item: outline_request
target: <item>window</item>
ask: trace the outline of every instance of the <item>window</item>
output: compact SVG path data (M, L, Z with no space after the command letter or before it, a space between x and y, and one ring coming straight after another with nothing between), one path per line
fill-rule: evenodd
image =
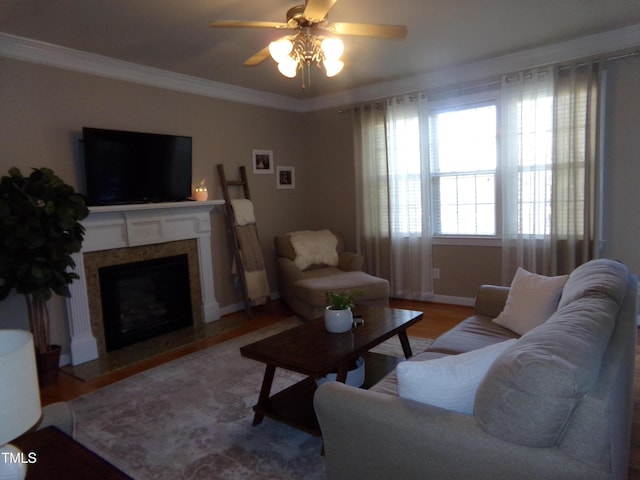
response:
M512 146L511 157L503 160L514 162L506 169L498 161L499 104L495 90L430 103L425 122L417 109L397 107L388 117L387 129L390 208L392 230L400 235L421 235L423 226L423 212L429 212L433 236L449 242L445 237L457 237L494 239L501 235L503 206L499 203L506 199L498 194L500 187L499 180L509 173L517 179L517 229L520 234L540 236L549 234L551 227L551 202L553 178L563 166L552 168L554 137L554 92L543 92L534 98L516 98L514 106L516 127L506 141ZM428 178L423 183L424 159L421 154L420 139L426 139L429 158ZM572 193L555 192L557 202L562 202L562 196Z
M553 145L553 97L542 95L534 99L526 99L519 102L517 107L518 115L518 124L520 128L517 132L517 140L520 146L518 172L519 200L520 207L518 211L518 232L527 235L549 235L551 222L552 155Z
M429 137L429 150L431 166L433 227L435 235L495 236L497 231L496 218L497 118L496 103L477 105L469 105L441 110L432 110L428 118Z
M391 226L395 236L405 237L413 235L418 236L422 234L423 226L423 205L420 145L420 124L417 110L408 112L389 126L388 131L389 161L388 159L390 210Z

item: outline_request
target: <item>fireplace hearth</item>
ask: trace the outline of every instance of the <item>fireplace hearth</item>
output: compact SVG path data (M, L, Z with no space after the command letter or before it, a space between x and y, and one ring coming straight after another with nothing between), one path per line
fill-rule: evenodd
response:
M100 288L106 349L110 351L166 333L193 325L190 291L188 256L184 254L174 256L103 267L99 269Z

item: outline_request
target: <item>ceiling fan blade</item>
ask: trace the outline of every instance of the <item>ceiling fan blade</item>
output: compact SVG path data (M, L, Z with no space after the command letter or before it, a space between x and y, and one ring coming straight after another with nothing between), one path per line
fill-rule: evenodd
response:
M235 27L244 28L265 28L288 29L293 28L289 25L284 23L279 22L257 21L239 21L222 20L218 21L213 21L209 23L209 26L213 28L226 28L230 27L237 28Z
M325 19L328 12L333 6L337 0L307 0L306 5L304 12L304 16L308 21L312 22L319 22Z
M395 39L400 39L405 38L408 32L406 26L400 25L365 24L355 23L338 23L332 23L321 27L335 34L342 35L367 36Z
M244 62L244 66L255 66L267 59L270 55L268 46L258 52Z

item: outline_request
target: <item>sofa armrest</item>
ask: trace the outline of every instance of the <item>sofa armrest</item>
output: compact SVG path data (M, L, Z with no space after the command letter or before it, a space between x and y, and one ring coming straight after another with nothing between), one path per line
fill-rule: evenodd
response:
M364 259L362 255L356 253L343 251L339 255L339 259L338 268L339 268L345 271L362 271Z
M327 480L350 479L385 480L434 478L452 480L473 478L477 480L503 478L536 479L599 478L581 462L574 461L554 448L543 449L526 447L506 442L484 432L473 415L467 415L377 392L355 388L336 382L328 382L319 387L313 400L324 442Z
M490 285L482 285L479 289L476 296L474 310L474 314L493 318L497 317L501 313L504 308L510 289L509 287Z

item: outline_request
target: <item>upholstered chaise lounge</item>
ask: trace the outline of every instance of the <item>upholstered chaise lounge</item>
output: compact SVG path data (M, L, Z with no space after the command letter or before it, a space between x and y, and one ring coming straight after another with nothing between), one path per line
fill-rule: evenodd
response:
M363 257L358 254L345 251L342 235L326 230L288 232L287 234L274 238L276 253L280 296L296 314L306 319L311 319L321 316L327 304L327 292L340 292L344 291L359 292L357 303L380 306L388 306L389 288L389 281L368 274L362 271Z

